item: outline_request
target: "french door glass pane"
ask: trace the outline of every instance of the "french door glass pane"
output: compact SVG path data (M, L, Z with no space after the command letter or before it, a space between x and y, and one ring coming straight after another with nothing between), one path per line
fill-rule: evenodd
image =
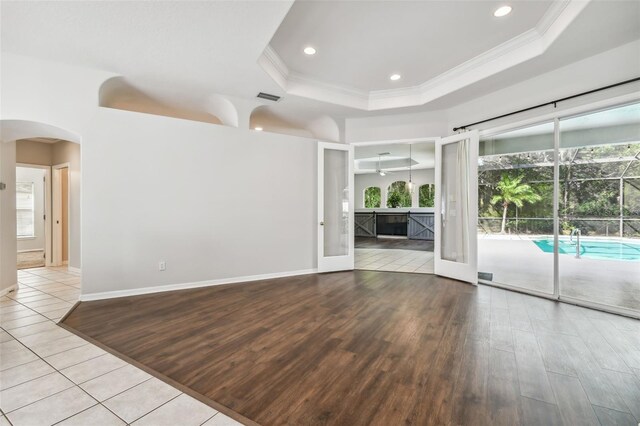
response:
M549 294L553 294L554 289L553 274L554 222L553 205L554 167L554 123L550 122L513 131L482 139L480 143L478 174L478 263L479 279Z
M349 189L348 162L349 158L348 151L328 149L324 150L324 256L344 256L349 254Z
M560 226L559 249L559 273L560 295L640 312L640 103L566 119L560 121L560 152L559 212Z

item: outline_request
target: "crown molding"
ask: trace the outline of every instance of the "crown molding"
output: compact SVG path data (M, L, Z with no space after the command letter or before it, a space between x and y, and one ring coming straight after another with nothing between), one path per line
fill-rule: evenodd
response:
M310 78L290 70L286 64L273 48L269 44L258 61L261 66L286 93L298 96L368 111L407 107L422 105L543 54L568 27L591 0L563 0L553 2L536 26L505 42L419 85L386 90L363 91Z

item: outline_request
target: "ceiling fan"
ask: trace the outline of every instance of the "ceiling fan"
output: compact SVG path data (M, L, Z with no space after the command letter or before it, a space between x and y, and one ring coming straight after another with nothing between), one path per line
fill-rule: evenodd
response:
M391 154L388 152L378 153L379 158L378 161L378 166L376 169L376 174L377 172L380 176L384 176L387 174L391 174L394 172L388 171L384 171L381 167L381 157L384 156Z

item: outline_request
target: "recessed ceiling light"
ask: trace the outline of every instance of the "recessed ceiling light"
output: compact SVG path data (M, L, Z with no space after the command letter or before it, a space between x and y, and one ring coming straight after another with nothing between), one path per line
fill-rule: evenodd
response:
M500 7L494 11L494 16L497 17L502 17L507 15L512 11L512 7L510 6L505 5Z
M399 74L392 74L389 78L391 79L389 80L395 81L399 80L401 77L401 75Z
M257 126L259 127L255 127L254 130L257 131L262 131L263 129L264 128Z
M306 55L312 55L316 54L316 49L310 46L308 46L303 49L305 50L303 50Z

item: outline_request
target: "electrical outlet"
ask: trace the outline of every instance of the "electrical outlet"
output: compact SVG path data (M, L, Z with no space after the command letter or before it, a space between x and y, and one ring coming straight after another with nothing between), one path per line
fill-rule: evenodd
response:
M166 269L166 261L160 261L158 265L159 271L165 271Z

